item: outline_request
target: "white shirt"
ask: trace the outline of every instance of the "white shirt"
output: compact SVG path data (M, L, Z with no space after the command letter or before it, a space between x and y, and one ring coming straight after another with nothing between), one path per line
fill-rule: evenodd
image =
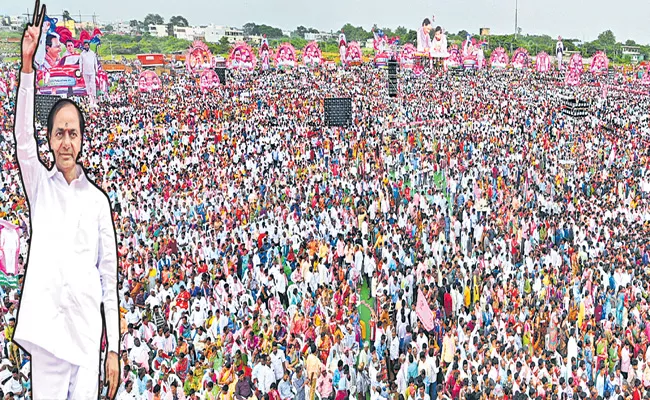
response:
M137 390L134 388L132 388L130 393L125 390L123 391L117 396L117 400L136 400L139 398L136 394Z
M135 325L139 324L140 320L140 316L139 312L134 309L135 310L130 311L126 313L125 318L128 324L129 323Z
M270 357L271 365L275 375L275 379L277 380L281 379L284 373L284 363L286 359L284 352L279 348L276 353L271 353Z
M2 388L4 393L6 393L11 392L15 394L19 393L23 391L23 386L20 381L17 380L12 376L3 386ZM17 398L22 398L22 396L21 396Z
M119 352L119 332L116 240L108 197L88 180L81 167L77 166L78 177L69 185L57 169L47 170L39 159L34 133L34 74L21 74L16 110L15 133L17 144L17 156L30 209L32 233L29 260L14 340L30 353L38 346L71 364L97 370L99 365L99 353L102 325L100 306L103 302L106 315L106 326L109 351Z
M80 73L88 75L95 75L98 69L97 64L97 55L91 50L86 51L82 51L79 62L80 66Z
M270 366L263 365L259 371L259 375L258 379L259 379L258 387L262 393L268 393L270 390L271 384L275 382L275 375L273 371Z

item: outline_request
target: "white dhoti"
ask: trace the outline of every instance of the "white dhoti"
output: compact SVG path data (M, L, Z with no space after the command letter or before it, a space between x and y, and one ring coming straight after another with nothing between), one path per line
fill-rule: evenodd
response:
M87 95L90 96L91 102L91 103L95 104L96 92L96 76L93 74L84 74L83 76Z
M31 355L31 372L32 400L86 400L97 399L99 396L99 374L94 370L74 365L58 358L40 347L33 347Z

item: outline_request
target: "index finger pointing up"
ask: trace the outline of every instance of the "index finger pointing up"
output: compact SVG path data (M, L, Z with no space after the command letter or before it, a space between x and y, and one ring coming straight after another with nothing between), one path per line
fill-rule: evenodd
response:
M34 9L32 25L35 26L37 26L37 24L39 17L40 0L36 0Z

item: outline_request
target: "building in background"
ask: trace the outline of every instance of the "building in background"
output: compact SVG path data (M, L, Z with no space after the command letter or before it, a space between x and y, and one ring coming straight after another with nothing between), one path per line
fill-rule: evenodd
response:
M159 24L157 25L149 25L148 28L150 35L154 36L155 37L168 37L169 35L169 29L168 25L164 24Z
M190 41L199 40L205 40L207 28L207 26L185 27L173 26L172 31L173 36L177 38Z
M305 40L310 41L314 41L321 42L336 38L335 37L335 35L331 33L324 32L321 32L317 33L305 33L304 36Z
M229 43L234 43L239 41L243 41L245 37L244 31L240 29L230 27L217 25L208 25L205 29L205 42L217 43L221 41L225 36Z
M15 31L22 31L24 28L24 26L27 22L27 18L24 16L5 16L0 18L2 30Z
M639 62L644 60L644 55L640 53L640 47L638 46L628 46L624 45L621 49L622 49L622 55L625 57L629 57L631 62Z
M105 25L111 25L113 29L112 33L120 35L126 35L131 33L133 29L130 25L129 21L118 21Z

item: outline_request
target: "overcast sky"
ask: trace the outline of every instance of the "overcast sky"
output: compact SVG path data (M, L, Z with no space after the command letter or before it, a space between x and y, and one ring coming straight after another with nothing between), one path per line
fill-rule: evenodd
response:
M375 22L379 27L396 27L400 25L413 29L419 26L425 16L435 15L437 24L449 31L456 32L463 29L475 33L482 27L489 27L494 34L510 33L514 31L515 0L329 0L323 1L301 0L137 0L102 0L98 1L78 0L46 0L50 15L59 14L66 8L72 15L97 13L99 21L108 22L118 20L143 19L147 13L158 13L167 20L174 15L182 15L193 25L217 24L239 27L248 22L262 23L290 30L300 25L327 31L337 30L347 22L369 29ZM629 39L646 44L650 44L650 0L519 0L519 25L525 33L546 34L589 41L595 39L600 32L610 28L620 42ZM15 15L25 13L33 7L34 2L22 0L0 0L0 14Z

